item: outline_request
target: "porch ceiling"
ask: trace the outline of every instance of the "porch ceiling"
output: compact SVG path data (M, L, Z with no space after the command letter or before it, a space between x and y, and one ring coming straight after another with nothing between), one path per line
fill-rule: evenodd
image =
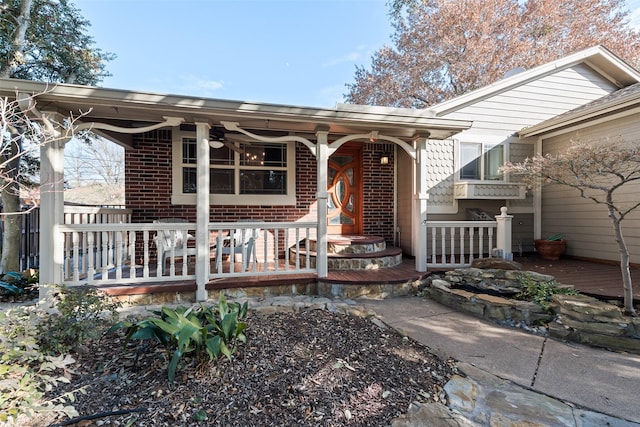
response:
M433 139L444 139L470 127L473 122L432 117L429 111L353 105L339 105L333 109L316 108L160 94L62 84L54 85L39 82L10 79L0 79L0 96L14 98L17 91L37 94L37 108L41 111L54 111L66 116L71 113L77 117L79 111L86 113L82 122L100 122L129 127L141 126L164 121L163 116L182 117L187 124L206 120L213 126L220 126L221 121L237 122L244 129L258 131L262 130L290 132L297 134L315 134L318 126L328 126L330 134L339 136L377 131L383 134L409 140L417 135L427 135ZM111 134L110 139L119 139L121 143L127 145L127 136Z

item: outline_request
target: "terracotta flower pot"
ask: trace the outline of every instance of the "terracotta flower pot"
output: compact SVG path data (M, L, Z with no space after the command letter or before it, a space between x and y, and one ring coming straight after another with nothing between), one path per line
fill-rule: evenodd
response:
M566 248L566 240L548 240L540 239L534 241L536 251L540 257L546 260L558 260L564 252Z

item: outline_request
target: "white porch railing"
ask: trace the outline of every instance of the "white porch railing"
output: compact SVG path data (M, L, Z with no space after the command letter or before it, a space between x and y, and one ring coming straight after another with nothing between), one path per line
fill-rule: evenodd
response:
M210 223L209 228L215 247L212 251L215 257L215 261L210 273L211 278L265 275L305 273L316 273L316 268L311 266L309 251L304 251L304 256L300 255L300 247L310 248L309 240L317 237L317 223L313 222L278 223L241 221L236 223ZM229 257L228 270L224 269L223 265L225 256Z
M475 258L491 257L494 248L497 225L497 221L428 221L427 226L427 250L428 255L427 268L455 268L468 267Z
M192 223L127 223L77 224L58 225L57 230L64 235L64 250L62 256L63 282L68 285L118 283L118 284L186 280L195 280L194 250L187 251L188 256L181 256L179 250L170 249L165 270L162 266L162 259L152 264L157 257L156 236L163 231L169 234L171 242L177 243L177 236L195 235L196 224ZM289 248L308 244L308 240L316 236L317 226L316 222L291 223L239 222L235 223L211 223L209 227L210 235L210 258L213 262L209 278L300 273L316 272L307 256L299 256L301 251L293 251L291 256ZM187 239L186 244L195 248L195 240ZM248 237L252 238L252 248L247 250ZM227 262L217 262L228 257Z
M427 268L458 268L471 266L473 259L496 256L509 260L513 259L512 248L512 216L508 214L506 207L502 207L500 214L495 217L497 221L427 221Z

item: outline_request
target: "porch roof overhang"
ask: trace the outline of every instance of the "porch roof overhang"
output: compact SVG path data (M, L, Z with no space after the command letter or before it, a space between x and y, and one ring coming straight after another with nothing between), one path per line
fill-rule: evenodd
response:
M313 135L319 127L324 127L331 134L340 136L367 133L371 131L408 141L418 136L427 136L431 139L445 139L471 127L472 121L437 118L427 110L419 110L339 104L334 109L305 107L152 93L64 84L56 84L14 79L0 79L0 96L12 98L19 92L37 95L37 108L41 111L53 111L65 116L83 114L79 122L103 123L124 127L142 127L151 124L164 122L166 116L183 118L185 123L208 121L212 126L222 126L220 122L236 122L241 128L256 131L285 132L303 135ZM122 145L130 145L130 136L102 130L101 134Z

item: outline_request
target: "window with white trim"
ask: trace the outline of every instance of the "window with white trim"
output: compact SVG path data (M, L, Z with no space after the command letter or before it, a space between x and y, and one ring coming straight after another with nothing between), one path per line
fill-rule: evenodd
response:
M219 148L210 148L210 186L209 190L211 204L295 204L295 143L230 142ZM195 136L189 135L185 132L176 132L180 135L174 139L174 170L173 203L194 204L197 188L197 149Z
M486 144L480 143L460 142L459 147L459 154L460 152L459 163L460 167L459 172L459 180L483 180L492 181L504 179L503 175L499 172L499 168L504 164L504 146L497 144Z

